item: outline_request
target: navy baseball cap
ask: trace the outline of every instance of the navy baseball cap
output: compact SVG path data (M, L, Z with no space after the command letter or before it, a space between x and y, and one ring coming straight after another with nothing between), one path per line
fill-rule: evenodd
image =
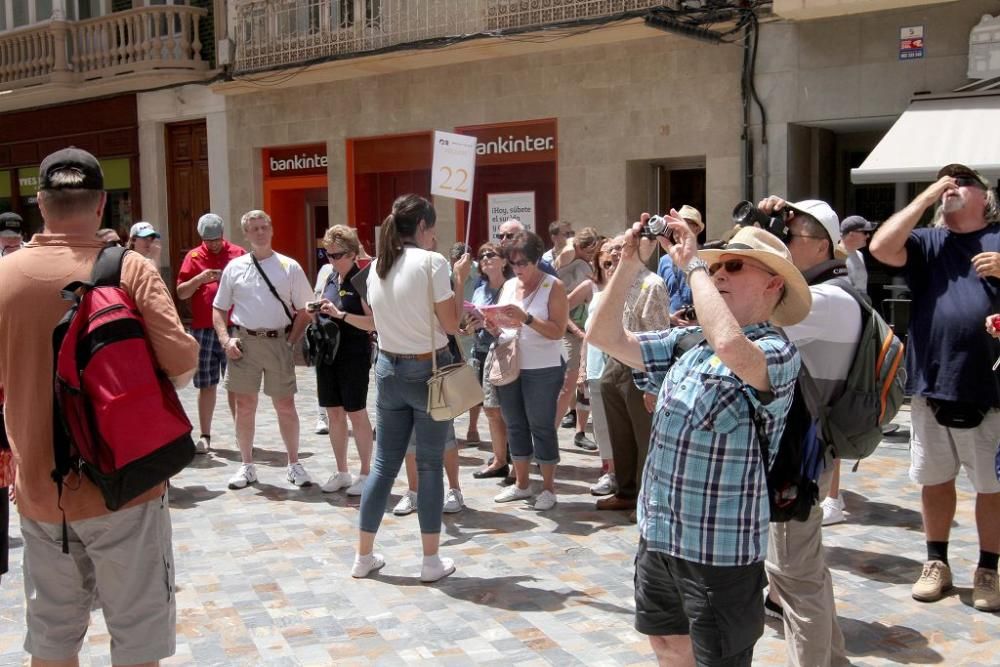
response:
M42 161L39 171L39 190L73 189L98 190L104 190L103 172L99 162L91 153L74 147L70 147L55 152L49 155ZM52 183L54 174L63 171L75 171L83 177L82 184L71 186Z

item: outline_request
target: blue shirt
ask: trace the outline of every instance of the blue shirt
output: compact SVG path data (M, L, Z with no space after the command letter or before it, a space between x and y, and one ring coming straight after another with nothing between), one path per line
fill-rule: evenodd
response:
M991 367L1000 353L1000 343L985 332L985 317L1000 311L1000 278L979 278L971 263L972 257L981 252L1000 252L1000 224L991 224L982 230L960 235L943 228L923 228L912 231L906 243L907 259L903 274L912 294L911 310L906 353L907 393L946 400L963 401L987 407L1000 407L1000 380Z
M483 275L475 287L470 302L477 306L490 305L495 305L503 286L495 290L490 287L488 277ZM496 339L485 327L476 330L475 337L474 349L482 354L487 352Z
M681 270L674 265L669 255L664 253L659 262L657 272L660 277L664 280L670 300L670 312L675 313L685 306L693 304L693 296L690 288Z
M744 327L742 332L764 352L772 391L764 396L738 378L705 343L694 347L673 363L674 345L683 334L702 331L698 326L635 334L640 343L645 373L637 376L637 383L643 392L658 392L638 507L638 528L651 549L694 562L716 566L741 566L764 560L767 552L769 506L766 476L751 415L750 402L763 421L771 447L768 453L772 460L785 426L800 365L798 350L777 329L766 323Z

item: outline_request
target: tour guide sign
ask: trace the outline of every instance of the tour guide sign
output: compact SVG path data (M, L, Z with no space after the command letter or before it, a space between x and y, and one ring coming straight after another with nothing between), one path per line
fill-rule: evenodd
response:
M469 202L466 228L465 243L468 244L471 224L471 205L473 189L477 141L475 137L439 131L435 131L431 187L431 194Z

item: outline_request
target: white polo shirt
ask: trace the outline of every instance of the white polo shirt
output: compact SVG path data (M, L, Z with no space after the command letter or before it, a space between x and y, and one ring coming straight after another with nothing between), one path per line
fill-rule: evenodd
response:
M252 260L252 255L248 253L231 261L224 269L219 282L219 288L212 306L223 311L232 308L231 320L234 324L249 329L282 329L291 324L282 306L271 292ZM273 256L258 261L294 318L297 311L304 308L306 303L313 299L313 292L302 268L295 260L275 252Z

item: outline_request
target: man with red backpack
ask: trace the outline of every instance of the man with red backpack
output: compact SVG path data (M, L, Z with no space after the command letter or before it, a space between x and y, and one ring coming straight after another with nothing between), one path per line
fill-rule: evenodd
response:
M88 281L102 244L96 237L107 200L100 163L87 151L70 148L49 155L40 165L38 203L46 227L19 252L0 262L0 384L6 389L6 428L17 467L16 489L24 546L23 564L27 611L25 650L36 660L74 662L90 621L90 609L98 598L112 639L111 658L114 664L154 663L174 653L176 612L171 532L165 484L158 483L114 512L108 510L102 492L86 475L71 473L59 496L54 482L53 331L72 305L60 293L72 281ZM161 371L179 387L188 382L197 366L198 343L184 332L168 289L154 267L137 253L127 253L122 261L120 283L141 316L150 348Z

